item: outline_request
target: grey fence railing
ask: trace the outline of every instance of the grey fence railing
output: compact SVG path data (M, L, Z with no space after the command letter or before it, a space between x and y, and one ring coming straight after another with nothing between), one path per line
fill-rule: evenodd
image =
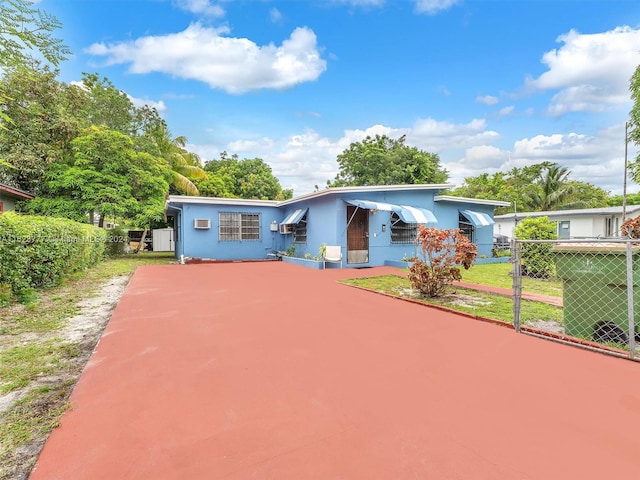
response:
M582 240L516 240L511 242L511 253L513 281L513 314L515 330L577 345L640 361L638 346L640 336L640 240L622 239Z

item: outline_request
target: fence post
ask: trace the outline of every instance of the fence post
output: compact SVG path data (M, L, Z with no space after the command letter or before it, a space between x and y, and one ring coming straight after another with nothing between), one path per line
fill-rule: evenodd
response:
M635 335L634 304L634 290L633 267L633 254L631 241L630 240L626 242L626 256L627 278L627 299L628 321L628 331L629 339L630 357L634 359L636 350Z
M517 243L516 239L512 239L511 242L512 273L513 291L513 319L514 327L517 332L520 332L520 324L521 302L522 289L521 264L519 248L519 244Z

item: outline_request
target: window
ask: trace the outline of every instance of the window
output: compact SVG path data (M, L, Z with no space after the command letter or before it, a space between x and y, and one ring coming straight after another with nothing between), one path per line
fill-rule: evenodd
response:
M223 241L240 240L260 240L260 214L254 213L243 213L219 212L219 240Z
M561 239L569 239L570 237L570 221L559 221L558 224L558 238Z
M459 213L459 224L458 228L460 229L462 235L469 239L470 242L475 242L475 227L466 217Z
M291 225L293 229L293 243L307 243L307 213L295 224Z
M400 219L399 215L395 212L391 212L391 243L415 243L417 236L417 224L413 223L406 223Z
M605 220L605 237L617 237L619 230L619 217L606 217Z

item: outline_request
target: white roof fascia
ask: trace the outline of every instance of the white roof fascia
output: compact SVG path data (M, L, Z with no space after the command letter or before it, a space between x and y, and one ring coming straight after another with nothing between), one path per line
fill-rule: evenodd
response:
M167 204L205 204L226 205L249 206L266 206L277 207L281 202L273 200L240 199L236 198L206 197L174 195L170 195L166 202Z
M434 201L444 201L464 203L468 203L481 205L498 206L509 206L512 204L510 202L482 199L464 197L460 197L445 195L438 195L434 197Z

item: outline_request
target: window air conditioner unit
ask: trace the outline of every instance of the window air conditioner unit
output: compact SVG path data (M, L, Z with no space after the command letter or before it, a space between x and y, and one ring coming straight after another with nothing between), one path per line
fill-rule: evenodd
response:
M194 228L197 229L210 229L210 219L194 219Z
M288 224L280 224L279 228L280 234L289 234L293 232L293 226Z

